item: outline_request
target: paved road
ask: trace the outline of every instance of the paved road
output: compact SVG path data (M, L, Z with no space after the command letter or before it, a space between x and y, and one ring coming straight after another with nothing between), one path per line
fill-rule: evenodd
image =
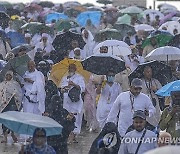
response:
M93 141L96 137L98 134L99 133L88 132L84 130L83 130L81 134L79 135L77 139L79 143L74 143L70 145L69 146L69 154L88 154L88 152ZM9 136L9 141L6 145L2 143L0 143L0 154L17 154L21 146L21 144L20 143L12 144L11 136L10 138ZM0 141L2 140L2 136L0 136ZM1 129L0 132L1 134Z

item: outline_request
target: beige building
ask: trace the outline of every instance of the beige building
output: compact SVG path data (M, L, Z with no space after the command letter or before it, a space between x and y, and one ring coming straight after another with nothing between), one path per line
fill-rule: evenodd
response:
M113 1L113 5L115 6L126 5L136 5L146 7L146 0L111 0Z

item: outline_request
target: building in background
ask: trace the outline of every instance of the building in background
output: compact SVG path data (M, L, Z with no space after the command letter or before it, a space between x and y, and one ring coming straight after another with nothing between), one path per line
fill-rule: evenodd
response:
M115 6L128 5L134 5L146 7L146 0L111 0L113 1L113 5Z

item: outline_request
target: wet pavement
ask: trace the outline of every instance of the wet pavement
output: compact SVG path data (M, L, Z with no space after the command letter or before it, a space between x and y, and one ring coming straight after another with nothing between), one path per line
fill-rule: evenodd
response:
M69 145L68 149L69 147L69 154L88 154L90 147L93 141L98 135L98 133L90 132L83 130L79 136L77 137L78 143L74 143L70 145ZM19 150L20 150L21 146L23 143L17 143L13 144L12 141L11 137L8 137L8 144L0 143L0 154L18 154ZM0 137L0 141L2 141L2 134ZM0 130L0 133L2 133L2 130Z

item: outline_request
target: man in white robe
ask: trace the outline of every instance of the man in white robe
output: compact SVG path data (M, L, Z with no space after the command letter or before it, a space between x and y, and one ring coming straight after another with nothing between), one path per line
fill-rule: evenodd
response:
M80 75L76 73L76 65L74 64L70 64L69 66L69 70L68 75L63 77L61 81L60 86L64 95L63 106L67 111L74 114L76 119L75 125L76 127L73 132L73 141L76 141L75 136L75 135L80 134L81 130L82 119L83 113L83 101L81 97L81 93L85 91L85 85L84 78ZM68 95L70 89L74 88L73 87L80 89L80 97L79 101L75 102L72 102L72 101Z
M100 126L100 128L103 128L105 124L109 113L112 107L114 102L118 96L122 91L122 89L119 83L115 82L114 83L115 77L116 76L112 73L110 71L106 77L108 79L103 84L98 86L95 93L100 94L100 96L97 107L97 112L96 116Z
M34 61L29 61L28 66L28 71L26 71L24 77L23 75L24 81L24 88L25 92L23 100L23 111L26 112L37 114L38 114L42 115L40 114L44 113L45 109L45 96L46 96L44 87L45 85L45 81L44 76L41 72L36 70Z
M132 119L134 111L141 110L147 113L146 114L146 115L151 117L155 112L155 109L149 97L141 92L142 88L142 80L136 78L132 80L130 88L130 91L124 92L121 93L117 98L113 104L113 107L112 107L107 119L107 122L112 122L116 123L117 121L117 116L118 118L118 130L122 138L124 136L129 126L131 126L133 123ZM118 116L119 114L119 118Z

